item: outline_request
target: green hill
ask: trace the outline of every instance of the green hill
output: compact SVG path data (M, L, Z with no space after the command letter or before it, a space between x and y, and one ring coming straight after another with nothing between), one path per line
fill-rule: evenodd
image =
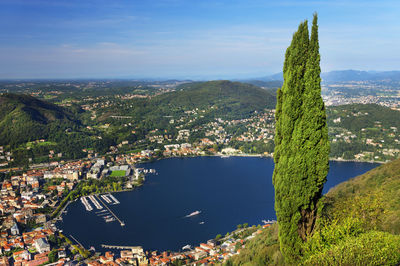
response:
M275 104L275 97L269 92L254 85L237 82L226 81L214 81L184 84L179 86L176 92L162 95L156 98L154 98L153 103L157 105L166 105L173 108L181 108L189 110L196 108L206 108L213 106L217 107L220 115L233 117L240 116L246 116L255 111L260 111L266 108L274 108Z
M335 126L345 128L349 130L354 132L358 132L363 129L374 128L378 126L384 128L395 127L400 128L400 112L380 105L374 104L352 104L348 105L344 105L331 107L327 109L328 121L329 126ZM332 121L337 118L336 123Z
M362 175L340 184L329 191L324 197L316 229L313 236L304 246L303 260L297 264L310 265L398 265L400 261L400 159L374 169ZM240 254L231 258L225 265L284 265L284 260L279 250L278 231L277 225L275 224L247 243L246 248L242 250Z
M118 105L100 110L96 110L98 113L98 121L102 122L106 122L114 125L121 122L111 118L116 115L128 116L143 129L156 128L163 130L174 131L176 126L169 123L170 119L178 119L185 115L185 112L196 110L199 115L192 124L202 125L217 118L228 119L235 119L248 118L256 111L261 111L267 108L274 108L275 102L275 97L272 93L253 85L238 82L224 81L210 81L208 82L199 82L183 84L177 87L176 91L156 96L149 99L134 99L125 101L121 101Z
M67 128L76 126L77 120L71 112L59 106L43 101L37 99L28 95L10 94L0 94L0 145L9 145L14 146L18 144L42 138L46 138L51 134Z
M335 106L327 108L328 124L329 132L331 143L331 156L336 158L341 157L345 159L379 160L380 161L392 160L398 157L398 149L400 149L399 137L400 121L400 112L386 107L375 104L352 104L350 105Z

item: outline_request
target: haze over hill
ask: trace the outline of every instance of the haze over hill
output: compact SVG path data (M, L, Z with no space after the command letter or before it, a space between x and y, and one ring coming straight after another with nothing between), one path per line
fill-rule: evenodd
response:
M329 82L327 83L336 82L363 81L380 81L384 80L391 81L400 81L400 71L371 71L349 70L337 70L335 71L325 72L321 74L322 82ZM250 79L250 80L273 81L283 81L283 73L278 73L276 74L258 78Z

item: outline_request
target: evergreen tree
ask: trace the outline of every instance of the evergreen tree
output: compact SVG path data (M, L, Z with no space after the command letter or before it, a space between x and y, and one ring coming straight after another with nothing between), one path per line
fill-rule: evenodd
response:
M321 97L320 76L320 61L318 37L317 15L314 15L312 28L311 39L309 37L307 20L300 24L298 30L294 33L292 41L286 52L284 66L284 84L277 94L275 148L274 156L275 166L273 180L275 191L275 207L279 225L279 236L282 253L289 261L293 261L301 255L302 244L312 232L315 222L317 204L321 196L323 187L329 167L329 146L326 121L326 114L324 104Z

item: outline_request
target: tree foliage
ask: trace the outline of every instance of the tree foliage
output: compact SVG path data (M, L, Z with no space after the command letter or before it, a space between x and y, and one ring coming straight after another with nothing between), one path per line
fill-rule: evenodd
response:
M279 226L279 236L282 253L288 261L293 261L301 254L302 244L311 234L315 224L317 205L320 198L329 168L329 146L325 107L321 96L320 61L318 38L317 16L314 15L311 37L309 39L308 22L304 21L299 26L298 31L294 33L292 41L286 52L284 67L284 83L277 93L276 120L275 150L274 154L275 166L273 178L275 189L275 205Z

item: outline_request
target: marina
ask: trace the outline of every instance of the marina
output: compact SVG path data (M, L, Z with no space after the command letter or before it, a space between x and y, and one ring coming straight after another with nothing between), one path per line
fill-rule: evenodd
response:
M116 221L120 222L121 226L125 226L125 223L118 218L107 206L106 204L113 205L120 204L120 203L112 194L108 193L109 194L97 195L91 195L86 197L84 196L80 198L82 203L87 211L92 211L93 209L92 204L91 206L90 202L95 206L98 211L95 212L95 213L97 217L101 217L107 223L113 222ZM104 206L105 208L102 207Z
M101 203L103 203L103 204L105 207L109 212L115 219L116 220L120 223L121 226L125 226L125 223L118 218L116 214L112 211L111 210L106 204L104 204L100 198L98 198ZM119 201L117 202L120 203L118 202L120 201L116 200L116 198L110 194L115 201ZM111 222L111 220L107 221L106 219L106 222Z

